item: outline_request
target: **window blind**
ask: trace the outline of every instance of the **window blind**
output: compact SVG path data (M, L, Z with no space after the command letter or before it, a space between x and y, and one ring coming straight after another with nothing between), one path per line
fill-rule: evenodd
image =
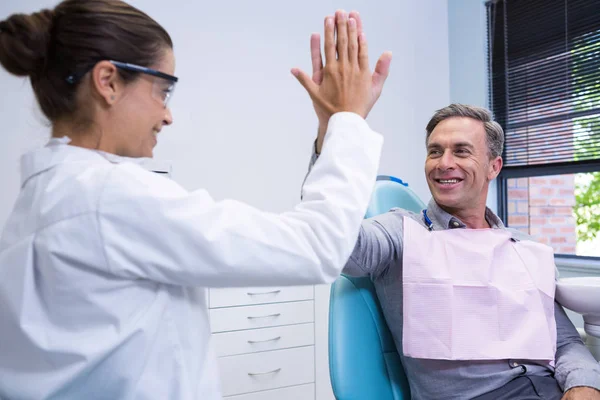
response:
M496 120L503 126L506 136L504 154L505 170L528 168L573 165L600 161L600 0L494 0L486 3L488 35L489 101Z

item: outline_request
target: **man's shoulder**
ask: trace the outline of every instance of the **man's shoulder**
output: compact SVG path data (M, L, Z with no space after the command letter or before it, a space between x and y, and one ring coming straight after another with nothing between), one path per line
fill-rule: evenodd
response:
M517 229L513 228L506 227L505 229L509 232L511 233L512 238L513 238L520 241L537 241L534 237L529 234Z
M388 214L392 214L397 218L402 219L406 217L410 218L416 221L420 221L421 217L421 212L417 213L416 213L412 211L401 208L392 208L388 213Z
M385 228L389 230L400 231L402 230L404 218L410 218L421 223L420 214L401 208L392 208L387 212L374 216L366 220L369 224L375 222L381 225Z
M409 210L397 207L396 207L389 210L389 213L396 213L396 215L401 216L409 216L412 218L418 219L421 212L417 213L414 212Z

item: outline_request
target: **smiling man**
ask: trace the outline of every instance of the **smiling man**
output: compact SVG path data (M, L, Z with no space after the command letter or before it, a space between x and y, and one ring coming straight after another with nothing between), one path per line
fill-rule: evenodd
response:
M512 399L600 400L600 368L584 344L561 306L554 301L555 269L552 248L536 243L524 233L506 228L501 221L486 205L489 183L501 173L504 136L501 126L492 120L489 111L478 107L453 104L436 112L427 126L425 174L433 199L419 215L399 208L364 221L356 246L343 272L354 277L369 276L373 282L386 319L392 333L409 382L413 399ZM322 140L316 140L316 154Z
M426 139L427 155L425 166L426 179L434 200L446 211L462 221L467 227L476 229L493 227L485 217L486 205L489 182L499 174L502 166L501 156L504 136L502 129L496 122L491 121L489 114L485 109L454 104L437 112L426 127L427 135Z

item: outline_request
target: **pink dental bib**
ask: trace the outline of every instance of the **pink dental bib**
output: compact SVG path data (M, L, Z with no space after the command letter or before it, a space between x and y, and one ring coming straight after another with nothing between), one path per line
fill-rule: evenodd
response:
M554 254L550 247L531 241L513 241L510 231L499 229L456 229L431 232L410 218L404 218L403 281L403 351L406 356L416 358L454 360L490 360L509 359L546 360L552 363L556 353L556 326L554 314L555 274Z

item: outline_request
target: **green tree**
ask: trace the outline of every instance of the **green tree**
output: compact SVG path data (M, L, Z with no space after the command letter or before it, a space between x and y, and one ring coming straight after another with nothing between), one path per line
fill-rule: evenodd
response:
M573 111L588 111L600 108L600 77L595 69L589 68L596 62L589 63L600 55L600 43L597 38L600 31L596 31L579 38L570 53L571 68ZM577 224L577 235L578 241L589 241L595 239L600 231L600 171L575 175L575 205L573 211ZM592 160L600 158L600 114L573 119L574 128L573 133L575 153L574 160Z
M576 204L573 211L575 215L577 226L577 235L578 241L589 241L595 239L600 231L600 172L594 172L583 174L576 176L575 191Z

